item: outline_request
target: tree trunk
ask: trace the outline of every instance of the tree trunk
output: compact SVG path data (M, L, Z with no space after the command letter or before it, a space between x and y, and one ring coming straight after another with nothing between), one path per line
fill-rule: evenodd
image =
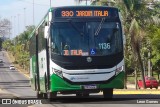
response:
M138 61L140 65L141 71L141 76L143 83L143 88L146 89L145 78L144 79L144 74L143 61L142 63L140 52L137 53L138 59Z
M136 91L138 89L137 84L137 67L134 72L135 74L135 85Z

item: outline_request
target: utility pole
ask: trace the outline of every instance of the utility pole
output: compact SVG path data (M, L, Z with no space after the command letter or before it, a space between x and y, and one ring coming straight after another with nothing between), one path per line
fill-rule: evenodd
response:
M11 38L12 30L11 31L12 27L12 15L11 18L10 23L9 27L10 25L9 30L9 40Z
M16 15L18 16L18 35L20 33L19 30L20 29L19 26L19 18L20 14Z
M24 8L24 30L26 26L26 17L25 12L26 8Z
M16 26L16 22L15 24L16 20L16 16L14 16L14 38L16 35L16 30L15 32Z
M50 9L51 7L51 0L50 1Z

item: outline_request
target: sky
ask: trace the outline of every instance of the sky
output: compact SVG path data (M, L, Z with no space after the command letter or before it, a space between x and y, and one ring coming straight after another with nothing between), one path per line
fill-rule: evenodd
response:
M38 25L39 23L42 19L48 10L50 6L50 0L4 0L0 0L0 15L1 19L6 18L10 20L12 24L12 28L10 38L14 38L15 36L13 35L17 35L21 33L25 30L25 26L32 25L33 25L33 21L34 23L34 25ZM62 6L75 5L75 4L74 0L51 0L51 6L53 7ZM33 14L33 8L34 6L34 15ZM33 6L33 1L34 1L34 5ZM33 15L34 17L33 19ZM34 19L34 21L32 20Z

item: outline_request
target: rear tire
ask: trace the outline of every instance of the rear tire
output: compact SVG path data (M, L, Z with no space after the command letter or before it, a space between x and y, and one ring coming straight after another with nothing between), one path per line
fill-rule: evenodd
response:
M47 99L47 93L43 93L43 98L46 99Z
M47 95L48 100L51 101L55 100L57 96L57 92L48 92Z
M113 97L113 88L107 88L109 89L104 89L103 91L103 95L105 99L112 99Z

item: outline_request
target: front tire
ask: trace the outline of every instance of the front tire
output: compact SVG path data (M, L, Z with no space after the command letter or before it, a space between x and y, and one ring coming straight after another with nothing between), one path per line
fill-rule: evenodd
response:
M105 99L112 99L113 97L113 88L107 88L109 89L104 89L103 91L103 95Z
M83 97L88 98L89 97L89 93L85 93L84 92Z
M88 98L89 97L89 93L76 93L76 97L79 98Z

